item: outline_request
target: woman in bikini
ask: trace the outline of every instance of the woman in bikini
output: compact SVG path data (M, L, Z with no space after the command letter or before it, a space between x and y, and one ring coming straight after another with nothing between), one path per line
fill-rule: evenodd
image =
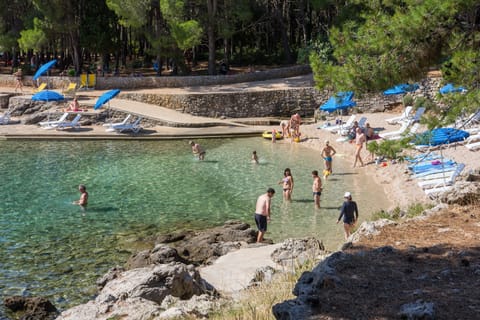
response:
M293 191L294 183L290 168L286 168L284 171L284 176L282 180L278 183L283 185L283 196L284 200L292 201L291 200L291 196Z

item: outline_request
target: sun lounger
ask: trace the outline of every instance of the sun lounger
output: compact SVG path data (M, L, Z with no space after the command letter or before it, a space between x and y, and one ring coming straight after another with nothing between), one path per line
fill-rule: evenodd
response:
M343 136L347 136L352 128L353 127L353 123L352 126L351 126L347 128L343 128L339 130L338 131L339 134ZM367 120L367 118L362 116L358 122L358 127L363 129L365 127Z
M480 142L475 142L473 143L465 144L465 147L471 151L474 151L480 148Z
M419 167L427 165L433 165L435 166L440 165L443 163L452 163L454 162L449 159L439 157L441 158L429 159L431 158L425 159L423 159L409 165L408 166L409 169L412 170Z
M414 115L411 119L407 119L400 122L410 122L412 124L420 121L420 120L424 113L426 109L425 107L419 107L416 111Z
M431 197L434 197L438 195L439 194L443 193L452 189L453 189L453 185L449 185L451 186L444 186L436 188L428 189L424 190L427 195Z
M119 133L126 132L130 131L134 133L138 133L141 129L140 123L142 119L140 116L136 121L132 123L128 123L121 125L115 125L110 128L109 128L105 131L110 132L115 132Z
M444 177L436 179L427 180L418 182L418 184L421 188L426 189L435 188L443 186L453 185L454 184L456 179L460 174L465 167L465 165L463 164L459 164L456 168L456 169L451 175Z
M335 131L335 130L351 128L353 124L356 117L355 115L351 115L349 119L344 123L339 125L327 126L318 127L319 129L323 129L329 131Z
M390 137L398 136L404 133L410 125L413 122L409 121L406 121L408 122L402 122L402 125L400 129L396 131L387 132L385 133L379 134L380 137L384 139L388 139Z
M476 133L471 135L465 140L465 144L470 144L475 142L480 141L480 133Z
M430 170L424 171L413 175L414 178L419 179L425 178L427 176L442 173L447 173L452 172L456 170L456 166L443 166L445 167L433 168Z
M50 130L53 129L62 130L68 128L79 128L80 126L79 121L81 117L81 114L77 114L73 120L71 121L64 121L44 127L44 129Z
M4 114L0 116L0 125L7 125L9 123L10 119L10 112L5 112Z
M406 157L405 160L413 164L419 163L419 162L435 160L441 158L441 155L437 154L432 152L433 153L421 154L420 154L412 158L413 157Z
M46 127L55 125L60 123L64 121L65 121L69 114L70 113L66 112L57 120L53 121L49 121L41 122L38 124L42 127Z
M451 167L457 166L455 162L450 160L448 160L443 162L438 163L422 164L414 166L411 170L416 174L433 170L442 170L442 168Z
M450 168L445 168L447 169L443 171L439 171L436 173L429 172L429 174L428 175L424 175L420 174L419 176L415 176L418 180L422 181L438 179L443 178L450 178L453 174L456 169L456 167L452 167Z
M386 119L386 122L390 124L395 124L403 120L409 119L408 118L413 108L412 106L407 106L400 116L394 117L395 118Z
M131 117L131 114L128 114L125 119L121 122L115 123L106 123L102 125L105 127L106 127L110 128L114 126L124 125L127 124L127 123Z
M395 136L390 135L385 138L388 140L397 140L408 137L411 137L416 134L418 130L420 125L419 123L415 123L411 128L406 130L406 133L398 135L393 135Z

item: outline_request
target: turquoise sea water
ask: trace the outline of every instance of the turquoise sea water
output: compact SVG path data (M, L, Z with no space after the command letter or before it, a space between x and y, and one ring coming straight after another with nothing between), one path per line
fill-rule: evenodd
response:
M200 162L194 158L186 141L0 141L0 196L0 290L2 298L7 295L38 295L47 297L58 307L63 308L84 302L95 294L95 280L113 266L124 263L132 251L139 250L139 240L153 234L171 232L182 229L199 229L221 224L226 220L237 219L254 224L253 215L256 198L271 186L278 191L273 200L273 213L267 236L277 241L291 237L314 236L322 240L330 250L336 249L343 239L342 227L335 224L344 191L351 191L359 204L362 219L369 213L388 205L381 190L370 183L366 194L364 177L348 168L340 156L335 160L334 169L336 173L325 184L320 210L314 209L311 191L311 171L316 168L320 173L324 167L318 153L294 143L273 143L259 138L198 140L207 150L206 161ZM292 203L283 203L280 182L285 167L291 167L295 183ZM80 198L76 187L81 183L86 184L89 195L89 205L85 213L71 202ZM254 149L260 157L260 165L252 164L249 159ZM367 196L375 194L375 202ZM3 312L0 306L0 319Z

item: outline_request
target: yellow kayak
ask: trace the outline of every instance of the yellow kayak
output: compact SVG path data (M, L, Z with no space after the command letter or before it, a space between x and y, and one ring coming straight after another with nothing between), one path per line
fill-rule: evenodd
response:
M263 138L268 139L272 139L272 131L264 131L262 135ZM282 133L281 131L277 131L276 134L276 139L281 139L283 138Z

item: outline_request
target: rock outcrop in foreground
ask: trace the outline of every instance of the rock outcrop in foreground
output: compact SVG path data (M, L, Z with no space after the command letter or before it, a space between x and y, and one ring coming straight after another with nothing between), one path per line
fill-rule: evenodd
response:
M436 207L425 211L419 216L399 223L386 220L375 222L364 222L356 233L349 240L353 241L343 246L343 251L336 252L317 265L312 271L302 274L293 291L296 298L274 305L272 312L277 319L287 320L316 319L475 319L480 312L480 301L478 297L478 289L480 285L480 250L478 236L480 232L480 215L478 208L480 197L479 183L471 183L467 185L460 184L439 198L443 202Z
M92 319L111 319L116 317L124 319L162 319L161 314L165 312L178 316L181 312L177 310L168 310L168 304L177 299L186 300L190 299L194 296L202 296L198 301L203 300L203 303L213 303L214 291L200 276L193 266L188 266L181 263L171 263L169 264L157 265L129 270L117 274L115 278L107 282L95 300L62 312L58 319L65 320ZM200 315L203 306L199 304L194 307Z

